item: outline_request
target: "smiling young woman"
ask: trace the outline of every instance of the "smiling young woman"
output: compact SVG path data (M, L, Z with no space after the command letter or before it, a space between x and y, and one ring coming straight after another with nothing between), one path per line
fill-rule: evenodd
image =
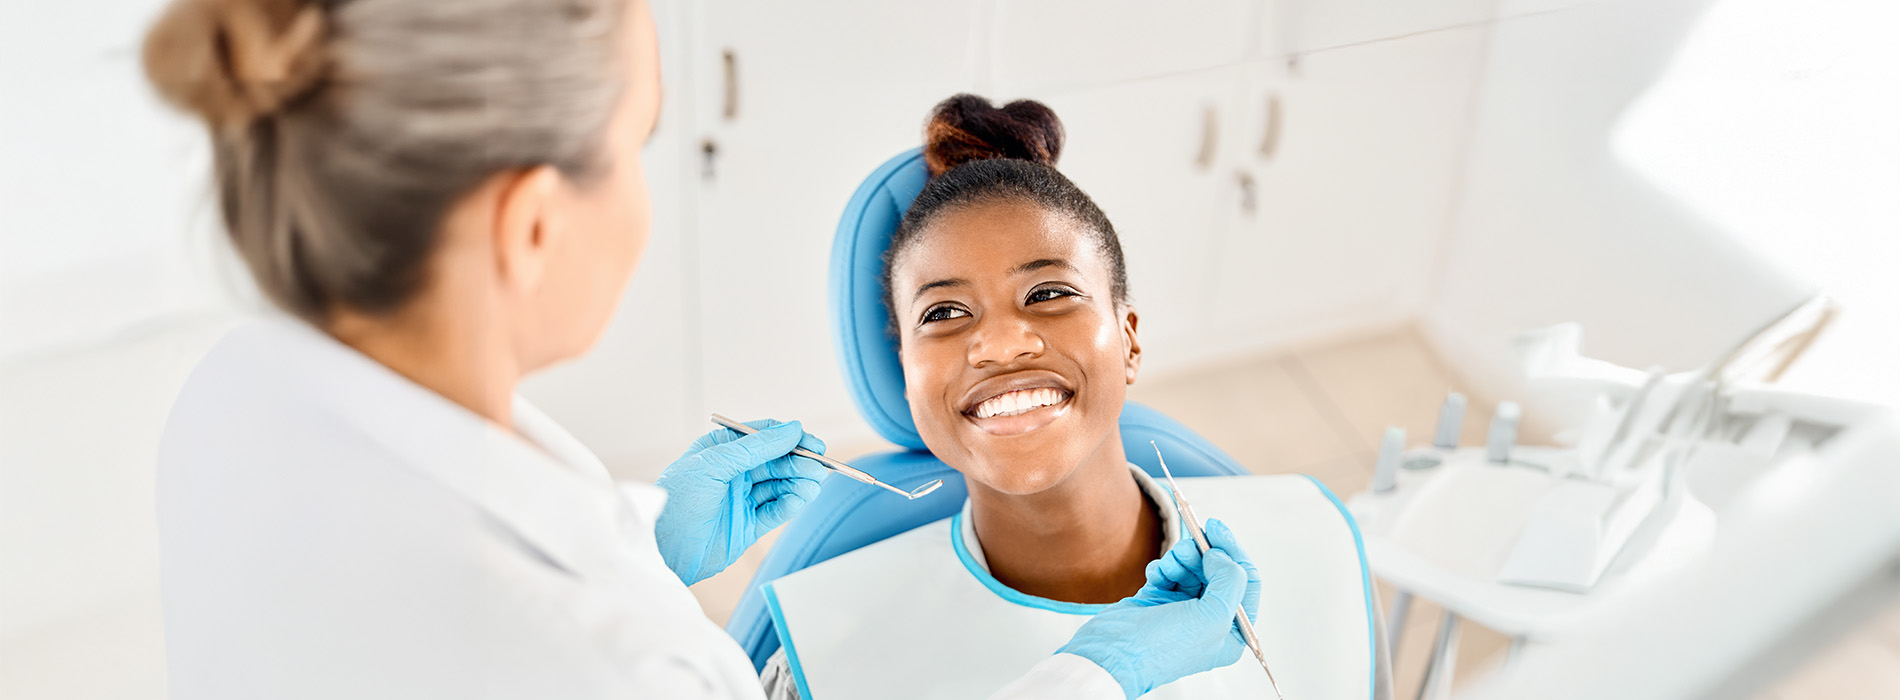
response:
M887 254L886 282L912 416L934 454L967 476L974 530L996 579L1025 594L1078 603L1109 603L1130 595L1142 584L1144 567L1163 549L1158 505L1144 497L1123 453L1118 421L1127 386L1135 381L1141 360L1136 309L1129 305L1122 251L1111 223L1086 194L1053 168L1064 138L1054 114L1037 102L1021 101L996 110L979 97L964 95L945 101L932 116L926 157L935 178L908 213Z
M1054 167L1065 143L1061 121L1042 103L1020 100L999 108L977 96L959 95L937 105L926 128L925 160L932 177L908 210L885 255L884 286L911 416L930 453L964 475L970 496L960 513L782 578L766 586L783 648L764 673L773 697L888 698L892 685L915 675L954 678L924 697L974 697L1061 645L1064 634L1141 588L1147 570L1184 536L1166 489L1126 459L1119 423L1123 404L1141 366L1140 318L1129 297L1123 252L1111 221L1084 191ZM1202 511L1234 526L1208 528L1211 539L1231 538L1275 574L1262 592L1261 637L1289 697L1383 697L1390 691L1371 631L1377 618L1349 519L1318 483L1298 476L1240 476L1181 480ZM1268 680L1256 665L1235 664L1157 687L1149 698L1271 697Z

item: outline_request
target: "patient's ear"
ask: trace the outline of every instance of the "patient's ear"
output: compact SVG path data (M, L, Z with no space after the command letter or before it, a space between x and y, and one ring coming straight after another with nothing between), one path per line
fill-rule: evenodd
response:
M1138 314L1133 306L1122 306L1121 310L1122 329L1126 343L1125 366L1125 382L1131 386L1135 381L1139 370L1141 359L1141 350L1137 336Z

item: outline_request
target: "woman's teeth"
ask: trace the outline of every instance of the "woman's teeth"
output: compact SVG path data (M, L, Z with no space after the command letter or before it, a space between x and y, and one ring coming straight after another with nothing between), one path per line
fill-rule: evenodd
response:
M1059 389L1049 388L1040 388L1014 391L997 396L978 404L970 412L976 419L1016 415L1040 408L1058 404L1067 399L1070 393Z

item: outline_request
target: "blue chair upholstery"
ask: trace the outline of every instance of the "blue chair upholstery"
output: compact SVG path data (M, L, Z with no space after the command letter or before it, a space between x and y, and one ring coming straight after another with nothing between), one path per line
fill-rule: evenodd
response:
M829 476L819 496L780 535L728 620L727 628L761 669L780 644L760 589L761 584L948 516L960 510L968 492L962 476L925 450L903 395L903 377L888 322L881 277L883 254L906 210L928 181L921 150L910 150L883 164L859 187L845 210L832 247L830 300L834 335L851 397L878 434L906 449L855 459L852 465L905 490L934 479L944 479L944 487L916 502L842 477ZM1151 409L1128 402L1118 421L1128 459L1152 474L1160 475L1151 440L1167 454L1171 470L1178 476L1237 475L1247 473L1233 459L1183 425Z
M890 334L887 305L882 284L883 257L901 220L929 178L921 148L902 153L879 167L858 189L847 206L833 243L829 297L833 334L850 395L866 419L881 436L906 449L921 450L927 448L917 432L902 390L904 382L895 340Z

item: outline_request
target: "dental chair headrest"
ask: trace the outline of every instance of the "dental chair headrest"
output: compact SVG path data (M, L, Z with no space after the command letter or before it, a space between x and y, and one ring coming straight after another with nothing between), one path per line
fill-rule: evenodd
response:
M853 401L879 435L909 450L924 450L925 444L917 431L904 394L904 380L895 341L888 332L889 320L885 291L882 287L883 255L909 207L929 180L921 148L907 151L884 163L858 188L846 208L834 238L830 269L831 319L842 370Z

